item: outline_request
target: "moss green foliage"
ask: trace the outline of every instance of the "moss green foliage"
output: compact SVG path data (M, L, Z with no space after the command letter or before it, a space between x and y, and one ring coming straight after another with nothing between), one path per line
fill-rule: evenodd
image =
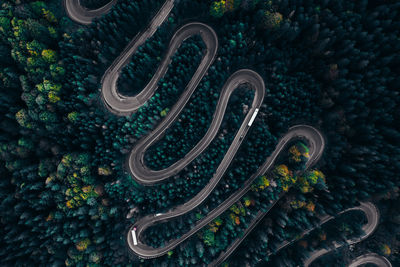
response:
M238 8L242 7L246 9L254 8L259 1L260 3L260 0L219 0L217 1L213 1L210 7L210 15L214 17L218 18L224 15L224 13L228 12L233 11Z
M175 30L188 21L203 21L212 26L218 34L219 44L217 57L177 121L146 155L147 164L154 168L163 168L182 158L204 134L211 120L222 86L232 73L241 68L251 68L262 76L266 85L266 95L257 117L226 173L210 196L196 209L175 220L149 228L143 236L146 245L160 246L186 232L191 226L238 190L271 153L280 137L293 125L299 123L311 124L320 129L328 142L323 157L315 168L304 174L304 164L309 158L307 144L296 140L279 159L274 170L259 177L248 194L220 217L165 256L141 262L127 252L124 234L129 226L145 215L165 211L189 200L206 185L218 166L244 116L253 95L245 93L232 96L223 124L216 138L202 154L177 175L161 184L151 187L139 185L126 172L124 162L133 145L155 127L177 101L204 53L202 44L194 39L187 40L178 52L154 96L136 113L126 117L117 117L107 111L100 102L99 91L102 75L133 37L144 28L165 0L118 0L112 10L89 26L81 26L64 17L60 1L6 0L0 2L0 185L0 265L5 266L170 266L207 265L245 231L258 211L270 211L232 257L231 265L244 266L257 264L298 265L309 245L301 241L292 249L288 248L270 262L264 262L283 240L290 240L319 221L317 215L334 214L363 200L391 194L391 201L380 201L383 227L365 243L356 246L354 252L366 250L388 255L394 266L398 265L398 215L395 210L398 197L394 193L399 186L400 159L399 60L400 4L396 1L235 0L215 1L177 1L169 18L132 58L132 62L122 71L118 86L122 93L143 88L156 69ZM96 8L107 1L80 1L89 8ZM313 240L325 239L323 233L318 232ZM338 230L350 233L351 225Z

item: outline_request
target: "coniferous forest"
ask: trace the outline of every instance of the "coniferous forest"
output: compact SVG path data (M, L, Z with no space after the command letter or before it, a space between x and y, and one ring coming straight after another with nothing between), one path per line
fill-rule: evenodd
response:
M400 2L395 0L116 0L112 7L85 24L73 19L67 8L71 4L81 5L79 10L101 10L110 0L0 0L0 266L309 266L347 266L360 256L373 254L386 259L393 267L400 265ZM193 160L163 181L150 185L142 183L132 175L130 161L132 149L172 116L211 48L202 31L185 38L168 59L167 52L182 26L198 21L211 27L218 38L216 54L188 100L171 124L142 153L143 164L156 173L177 165L201 144L218 117L220 123L209 142ZM115 94L133 98L140 95L160 72L163 62L167 60L167 67L155 85L157 89L135 112L120 114L111 111L103 96L104 78L159 14L168 1L173 2L173 7L165 19L128 59L119 73ZM205 198L183 214L151 224L140 233L140 241L153 249L163 249L203 223L223 205L227 207L190 236L162 255L144 257L132 251L128 238L132 226L149 217L153 218L184 207L210 186L227 159L235 142L239 144L217 183ZM235 72L249 68L261 77L265 86L264 95L253 124L245 122L259 96L250 82L241 83L225 98L224 87ZM320 132L325 143L322 156L312 166L316 143L301 135L286 143L266 171L258 172L295 125L309 125ZM223 113L217 112L221 99L227 100ZM314 259L315 252L322 249L330 251ZM372 214L362 205L372 205ZM242 122L248 131L242 136ZM376 220L372 230L367 227Z

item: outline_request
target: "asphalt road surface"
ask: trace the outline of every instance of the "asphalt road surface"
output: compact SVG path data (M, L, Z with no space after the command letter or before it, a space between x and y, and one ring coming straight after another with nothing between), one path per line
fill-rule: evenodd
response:
M231 94L240 84L248 84L250 89L255 90L255 96L251 107L227 152L210 181L196 196L187 202L165 213L145 216L131 226L127 234L128 244L133 253L143 258L154 258L165 254L194 234L225 211L247 193L255 179L269 170L280 153L290 141L300 138L307 140L310 150L310 158L306 165L309 167L316 163L322 155L325 145L323 137L315 128L305 125L300 125L290 128L288 133L279 141L276 148L254 175L247 180L244 186L197 223L190 231L184 234L178 240L172 240L162 248L154 248L143 244L140 237L144 230L153 225L182 215L192 210L201 204L215 188L229 166L249 128L248 123L256 109L260 107L263 101L265 90L265 86L262 78L252 70L246 69L239 70L230 76L222 89L220 98L213 116L212 122L206 134L192 150L182 159L165 169L157 171L150 170L144 164L144 152L161 137L171 124L175 121L215 58L218 46L218 39L215 33L209 26L197 22L186 24L176 32L171 40L167 53L152 79L138 95L131 97L120 95L117 91L117 81L121 70L128 64L131 57L146 40L151 37L168 16L174 5L174 0L167 0L154 17L145 31L135 36L118 58L113 62L103 76L101 89L103 102L110 111L119 115L128 115L134 112L146 103L157 89L157 82L165 75L173 55L185 39L195 34L200 34L207 47L206 51L198 68L178 101L156 129L136 144L129 158L129 168L134 178L140 183L148 185L160 182L179 172L201 153L210 143L217 133L221 123ZM106 12L106 6L94 13L81 7L78 0L65 0L65 7L69 16L76 21L85 24L90 23L91 19ZM137 239L137 244L133 243L132 232L134 228Z
M310 149L310 157L306 164L306 169L308 169L317 163L323 153L325 146L324 138L318 130L310 126L304 125L298 125L289 129L289 133L282 138L278 144L276 149L259 170L254 177L255 178L269 171L272 166L272 164L289 142L295 139L304 139L308 142ZM263 212L260 211L249 225L242 236L236 239L225 251L221 253L219 257L208 266L217 266L224 262L237 248L248 235L253 230L257 224L261 222L262 220L275 205L284 194L282 193L275 201L271 201L267 211ZM250 180L249 185L254 181L253 177L248 180ZM278 250L283 249L283 245L278 248ZM290 243L286 241L283 243Z
M372 234L379 224L379 211L373 203L369 202L361 202L359 206L347 209L338 213L336 216L330 216L328 215L321 218L319 224L303 232L296 238L289 241L285 241L273 252L268 253L268 256L276 253L292 244L308 234L315 229L320 227L337 216L344 213L355 210L359 210L363 211L367 219L367 223L362 228L364 234L359 237L347 240L347 244L351 245L359 242L365 239ZM279 199L279 198L270 205L268 212L259 212L256 217L246 230L243 236L234 241L226 251L221 254L219 258L209 266L217 266L227 259L236 249L240 244L276 203ZM380 263L383 259L371 256L365 257L370 254L362 255L351 263L354 264L349 266L353 267L367 263L375 263L371 260L376 260L376 263ZM321 249L311 253L304 263L304 266L308 267L310 264L318 258L334 250ZM336 249L343 245L335 243L335 249ZM379 266L392 266L390 265L378 265ZM390 264L390 263L385 257L384 259Z
M348 266L349 267L356 267L365 264L374 264L379 267L392 267L392 265L388 259L387 258L377 254L373 253L369 253L358 257L351 262Z
M64 6L68 16L74 21L81 24L86 25L88 25L92 23L93 19L99 17L108 12L117 1L118 0L112 0L107 4L102 7L98 8L99 9L90 10L84 7L80 4L80 0L63 0Z
M228 103L230 95L242 84L247 84L251 85L248 89L255 89L255 94L252 104L233 142L218 169L226 169L241 143L244 137L249 129L248 124L255 110L260 108L264 97L265 89L264 83L261 77L253 71L246 69L238 71L231 75L223 87L214 114L213 119L209 128L201 140L184 157L167 168L158 171L152 170L146 167L144 161L144 155L146 150L162 137L167 128L171 126L178 117L196 87L187 87L187 89L162 122L147 136L138 142L133 149L130 155L129 162L129 168L135 180L140 183L149 185L160 182L172 176L177 173L185 167L207 148L217 134L223 119ZM198 82L194 85L197 86Z
M339 213L338 215L349 211L358 210L363 211L367 219L367 223L362 227L364 233L362 236L346 240L347 245L351 245L360 242L368 237L374 232L378 225L380 216L378 208L371 202L360 202L360 206L355 207L347 209ZM304 266L307 267L314 261L318 258L344 245L345 244L334 243L334 248L330 249L323 249L317 250L310 254L308 258L304 261ZM325 223L335 218L336 217L330 216L325 216L321 221L320 225Z
M169 45L168 51L151 80L141 92L135 96L125 96L118 93L117 88L117 82L121 71L130 61L132 56L142 44L154 34L158 28L166 19L170 13L174 5L174 0L167 0L151 21L144 32L140 33L133 38L124 50L114 61L106 71L102 78L101 85L102 83L101 92L103 102L110 111L118 115L128 115L135 112L149 100L157 89L157 83L166 73L172 56L179 47L184 39L198 33L200 34L207 47L207 52L200 64L205 68L209 66L215 55L219 43L214 43L217 39L214 32L207 25L199 23L191 23L184 26L174 34ZM202 79L204 73L196 72L189 84L196 82L195 77Z

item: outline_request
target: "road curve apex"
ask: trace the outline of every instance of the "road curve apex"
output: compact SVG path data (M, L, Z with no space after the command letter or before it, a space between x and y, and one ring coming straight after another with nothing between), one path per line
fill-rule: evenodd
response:
M108 3L101 7L96 9L88 9L84 7L80 4L80 0L63 0L63 5L68 17L72 20L80 24L84 25L88 25L92 23L93 19L100 17L109 11L112 7L117 1L118 0L112 0Z
M383 267L392 267L392 265L390 261L385 257L375 253L369 253L360 256L354 259L348 266L349 267L355 267L366 264L370 263L371 264L375 264L376 266Z
M102 99L106 106L110 111L119 115L129 115L135 112L146 103L154 94L158 87L158 81L166 74L170 60L185 39L199 33L207 48L199 66L188 85L194 84L198 84L214 60L218 47L218 38L214 30L206 24L194 22L190 23L184 25L176 31L170 41L166 54L156 70L155 74L148 84L135 96L124 96L117 92L117 81L121 71L129 62L130 58L142 44L155 33L155 29L168 17L163 13L161 11L156 15L161 17L152 21L145 31L136 36L128 45L125 49L105 73L102 79ZM171 6L163 6L169 11L171 11Z
M191 210L204 200L213 189L214 188L207 185L200 193L183 205L174 208L170 211L157 216L152 215L146 216L138 220L130 229L137 228L138 244L134 246L132 238L129 234L127 238L129 246L132 253L140 257L147 258L152 258L160 256L175 248L178 245L183 242L221 214L243 196L250 188L253 181L263 173L265 173L272 165L279 153L292 138L296 138L296 134L306 134L306 138L314 138L309 134L310 128L306 127L302 127L290 131L281 139L277 145L275 150L272 154L252 177L247 181L245 186L236 192L227 200L221 204L200 221L188 232L182 235L179 239L173 240L165 245L164 247L154 248L148 246L140 243L140 234L151 225L180 216ZM242 74L250 75L253 72L250 70L241 70L235 74L237 79ZM235 79L230 81L235 85ZM310 157L315 157L318 155L314 154ZM212 180L216 180L214 176ZM320 151L317 148L316 151Z
M367 219L367 223L362 227L364 233L362 236L355 238L346 240L348 244L355 244L360 242L370 236L376 229L379 223L380 214L378 209L374 203L370 202L360 202L360 205L355 207L349 208L338 213L338 215L351 211L358 210L363 211ZM304 261L304 266L307 267L314 261L320 257L331 252L332 251L344 245L336 243L334 247L328 250L324 249L317 250L311 253L309 257ZM331 216L327 216L329 217L323 222L325 223L335 218L335 217Z
M215 137L220 127L230 96L234 90L236 90L240 84L249 83L253 86L248 89L255 90L255 95L250 109L255 109L260 108L264 98L265 92L265 88L263 80L260 75L253 71L248 69L243 69L237 71L230 76L225 83L221 91L220 97L217 104L212 121L206 133L200 141L181 159L175 162L171 165L161 170L152 170L147 167L145 163L144 156L145 151L162 137L167 128L171 126L178 117L180 113L186 104L188 99L197 87L193 86L187 88L173 108L156 128L152 132L142 139L133 147L128 160L128 167L133 178L139 183L145 185L150 185L158 183L174 175L185 167L196 158L199 154L203 152ZM249 112L243 122L236 136L244 135L248 130L247 126L247 122L254 112ZM234 140L234 143L240 144L241 140Z

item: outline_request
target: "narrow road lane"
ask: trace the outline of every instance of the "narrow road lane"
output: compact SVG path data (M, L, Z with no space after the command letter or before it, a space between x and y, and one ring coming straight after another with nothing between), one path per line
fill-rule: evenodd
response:
M351 262L348 266L349 267L356 267L365 264L374 264L379 267L392 267L392 265L389 260L385 257L382 256L375 253L370 253L358 257Z
M97 9L91 10L84 7L80 4L80 0L63 0L64 7L68 16L74 21L81 24L86 25L87 25L91 24L94 18L100 17L104 14L108 12L117 1L118 0L112 0L107 4Z
M355 207L347 209L337 214L339 215L351 211L358 210L363 211L367 219L367 223L362 227L364 233L362 236L346 240L348 245L356 244L356 243L360 242L370 236L374 232L378 225L380 216L378 208L371 202L360 202L360 206ZM307 267L314 261L318 258L344 245L334 242L334 248L330 249L323 249L317 250L311 253L304 263L304 266ZM325 216L321 221L321 222L317 227L331 220L336 217L330 216ZM316 228L316 227L307 231L308 232Z
M367 219L367 223L362 228L364 234L360 237L355 238L347 240L347 242L349 245L357 243L365 239L373 233L379 223L379 211L373 203L369 202L361 202L359 206L347 209L338 213L336 216L329 216L329 215L322 217L319 223L314 227L304 231L296 238L289 241L283 241L274 252L271 252L267 255L270 256L277 253L281 250L289 246L314 230L319 227L335 218L339 215L347 212L355 210L359 210L363 211ZM262 212L258 213L256 217L246 230L243 236L234 241L226 251L222 253L218 259L213 262L210 266L218 266L228 258L236 249L240 244L254 228L264 217L268 212L276 203L280 199L276 199L270 206L267 212ZM322 249L315 251L309 256L304 263L304 266L307 267L314 261L318 258L332 251L333 250ZM343 245L335 243L335 249ZM351 267L359 266L355 265Z
M206 25L199 23L194 23L183 27L175 33L169 45L168 51L151 80L139 94L131 97L122 95L117 92L117 83L120 73L125 66L129 63L132 56L143 43L148 39L152 37L158 28L166 19L174 6L174 0L166 0L166 1L143 32L137 34L129 43L123 51L114 61L104 74L101 82L102 86L101 89L102 99L109 111L121 116L129 115L135 112L151 98L157 89L157 83L165 74L171 61L171 57L179 47L184 39L189 37L204 30L204 34L200 34L207 47L207 53L203 58L201 64L205 66L211 64L217 49L218 43L212 44L217 38L213 36L214 32ZM198 76L201 74L196 72Z

